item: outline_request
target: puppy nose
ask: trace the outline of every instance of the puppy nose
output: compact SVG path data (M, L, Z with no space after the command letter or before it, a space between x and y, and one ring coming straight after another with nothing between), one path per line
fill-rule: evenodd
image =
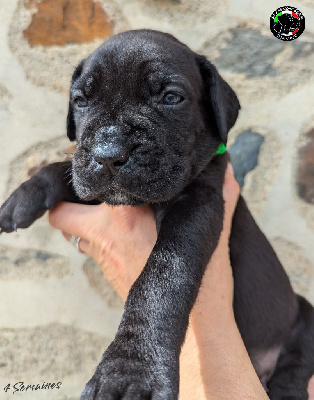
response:
M95 149L93 153L94 159L95 161L105 167L108 167L111 171L112 172L116 172L115 170L120 166L121 166L127 161L128 157L128 152L126 148L116 147L111 147L107 149L96 150Z

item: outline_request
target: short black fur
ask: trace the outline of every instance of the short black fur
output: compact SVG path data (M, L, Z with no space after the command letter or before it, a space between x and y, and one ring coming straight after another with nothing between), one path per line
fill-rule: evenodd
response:
M75 131L76 131L72 105L70 100L69 105L67 117L67 135L71 142L76 140L76 135ZM75 82L77 79L81 74L83 70L84 63L83 59L76 68L72 76L72 81L71 83Z
M80 64L73 75L67 124L69 140L77 140L77 149L72 163L55 163L44 168L14 192L0 209L0 230L7 232L29 226L33 221L62 200L81 202L106 202L110 204L150 204L155 213L158 230L158 239L143 271L131 289L116 337L107 350L80 399L142 399L177 400L179 383L179 354L187 329L189 314L196 298L205 268L218 242L223 220L222 188L228 155L214 155L219 145L227 142L227 134L236 121L240 105L234 92L205 57L196 54L170 35L150 30L128 31L112 37ZM314 371L314 311L311 305L293 292L288 278L271 246L254 221L241 196L234 215L230 244L230 253L235 285L234 310L239 328L255 368L264 386L268 388L271 400L307 400L307 384ZM174 105L166 105L162 100L167 93L175 93L183 100Z

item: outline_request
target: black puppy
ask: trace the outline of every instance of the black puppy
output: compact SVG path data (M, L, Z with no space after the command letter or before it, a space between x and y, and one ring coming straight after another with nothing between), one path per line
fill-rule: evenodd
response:
M187 329L189 314L196 298L205 268L217 244L221 231L224 211L222 188L228 154L217 154L217 149L227 141L227 134L236 121L240 105L234 92L219 75L213 65L168 34L140 29L117 35L108 40L78 66L73 75L68 117L68 137L77 141L77 149L72 163L58 163L47 166L16 190L0 209L0 223L2 231L9 232L17 228L24 228L61 200L136 205L148 202L154 210L159 231L157 242L142 273L130 291L118 332L81 396L81 400L100 399L177 399L179 383L179 354ZM241 196L234 215L230 246L235 285L234 307L237 323L257 373L273 400L307 400L307 384L314 371L314 310L308 302L294 293L283 269L270 245L255 223ZM71 182L65 173L72 168Z

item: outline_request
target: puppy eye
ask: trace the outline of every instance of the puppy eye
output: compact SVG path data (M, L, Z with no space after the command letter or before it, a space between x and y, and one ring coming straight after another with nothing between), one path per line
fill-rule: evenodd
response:
M73 101L74 101L76 105L80 108L87 107L88 103L87 99L85 99L85 98L81 96L76 96L78 97L75 97Z
M162 103L166 105L174 105L180 103L183 99L183 97L182 96L175 93L169 92L165 94L162 100Z

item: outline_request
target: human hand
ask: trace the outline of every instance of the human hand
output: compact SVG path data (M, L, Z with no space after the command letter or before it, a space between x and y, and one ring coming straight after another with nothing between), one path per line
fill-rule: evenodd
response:
M148 205L139 207L125 206L117 206L113 207L106 204L94 205L96 206L61 202L49 214L49 221L52 226L61 230L68 241L72 234L81 238L79 245L80 250L96 260L107 279L124 301L126 300L129 290L141 272L157 239L156 225L152 211Z
M61 229L67 240L73 235L81 237L80 250L94 258L101 267L106 277L125 301L129 290L144 266L157 238L156 228L152 211L148 206L138 207L111 207L105 204L95 206L67 203L62 203L49 213L49 219L52 226ZM221 234L220 241L207 269L197 301L191 315L192 325L209 338L207 330L216 333L221 331L220 321L224 321L223 329L228 322L234 323L232 306L233 296L233 281L229 258L229 249L228 244L232 217L239 194L239 188L234 178L230 164L227 170L223 192L225 203L225 209L224 228ZM202 398L204 382L200 380L200 360L197 356L199 349L190 327L187 334L187 338L182 351L180 371L181 377L180 399ZM191 371L199 374L191 382ZM206 312L206 319L202 318L203 312ZM192 397L183 397L192 392ZM195 396L195 389L200 395ZM210 298L205 297L211 292Z
M79 245L80 250L96 260L97 264L101 267L107 279L125 301L130 288L142 270L152 250L157 238L156 226L152 210L147 205L138 207L126 206L118 206L112 207L106 204L94 205L96 206L61 202L49 214L49 221L52 226L61 230L66 239L70 240L71 235L77 236L81 238ZM215 268L219 259L219 265L228 266L226 271L229 276L229 280L223 275L223 281L229 289L229 304L232 305L233 287L229 256L228 243L232 217L239 193L239 188L233 176L231 165L229 163L224 188L224 198L228 200L225 205L225 218L224 227L218 247L222 251L216 251L212 259L211 271L220 274L221 268Z
M239 398L268 399L260 383L248 356L234 319L232 304L233 296L233 285L232 270L230 265L228 244L232 217L239 194L239 188L229 167L226 174L223 192L225 203L224 227L216 250L206 270L198 297L190 318L190 324L180 358L180 400L195 398L202 399ZM121 206L111 207L104 204L96 206L62 203L49 213L51 225L62 230L67 240L73 235L81 237L80 250L93 257L101 267L106 277L125 301L130 288L142 270L155 243L157 236L155 223L152 211L148 206L137 207ZM310 399L314 400L314 381L312 382ZM236 386L241 382L241 388Z

